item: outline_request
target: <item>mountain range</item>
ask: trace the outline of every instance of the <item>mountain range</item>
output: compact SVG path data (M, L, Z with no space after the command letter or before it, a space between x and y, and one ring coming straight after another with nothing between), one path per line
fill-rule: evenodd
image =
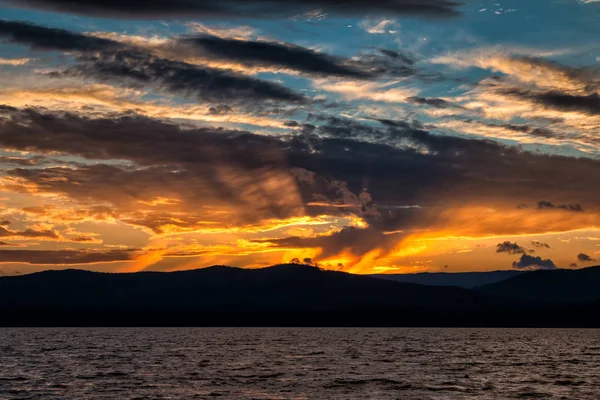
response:
M522 272L504 271L475 274L430 274L426 276L363 276L324 270L307 265L287 264L260 269L245 269L217 266L196 270L166 273L148 272L116 274L74 270L50 271L18 276L0 277L0 326L42 325L89 325L232 326L264 325L355 326L600 326L591 315L600 310L600 267L581 269Z

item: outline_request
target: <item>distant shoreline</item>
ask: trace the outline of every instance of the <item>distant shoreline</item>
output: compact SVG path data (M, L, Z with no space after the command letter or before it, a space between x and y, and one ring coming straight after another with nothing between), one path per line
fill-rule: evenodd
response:
M600 328L600 320L593 317L600 309L585 308L557 309L546 309L516 310L492 310L469 313L450 313L415 311L397 311L398 316L390 316L394 311L380 312L300 313L225 313L221 314L152 312L105 312L30 310L0 310L0 327L234 327L273 327L308 328L312 327L333 328L337 327L410 328Z

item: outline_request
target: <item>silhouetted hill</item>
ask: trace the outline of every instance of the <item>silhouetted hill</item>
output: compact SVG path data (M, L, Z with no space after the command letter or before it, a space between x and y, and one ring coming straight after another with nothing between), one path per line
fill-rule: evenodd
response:
M370 275L371 277L399 282L406 283L410 283L433 286L454 286L469 289L485 285L494 283L526 273L522 271L509 270L507 271L476 272L456 273L429 273L407 274L382 274Z
M541 270L524 274L493 284L483 286L477 289L480 293L531 303L559 304L589 302L600 302L600 266L576 270Z
M597 319L588 317L600 311L600 301L581 303L541 303L530 299L552 298L556 300L583 301L596 299L599 268L580 271L559 271L523 274L495 284L472 290L446 286L427 286L324 270L308 266L291 264L253 270L218 266L197 270L167 273L149 272L130 274L111 274L77 270L49 271L15 277L0 277L0 326L399 326L600 326Z
M441 288L398 283L340 272L326 271L308 266L291 264L252 270L218 266L197 270L167 273L147 272L132 274L116 274L100 273L77 270L49 271L21 276L0 278L0 304L10 307L32 308L89 309L111 308L128 309L153 309L223 311L326 311L348 309L454 308L467 309L480 306L485 300L484 296L462 289L449 287Z

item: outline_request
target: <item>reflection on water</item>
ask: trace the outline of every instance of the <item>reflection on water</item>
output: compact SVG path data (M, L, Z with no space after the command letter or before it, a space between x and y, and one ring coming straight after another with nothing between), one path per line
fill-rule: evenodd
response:
M126 329L113 328L57 329L0 329L0 399L205 399L219 397L229 399L512 399L520 398L600 399L600 330L472 329L366 329L220 328Z

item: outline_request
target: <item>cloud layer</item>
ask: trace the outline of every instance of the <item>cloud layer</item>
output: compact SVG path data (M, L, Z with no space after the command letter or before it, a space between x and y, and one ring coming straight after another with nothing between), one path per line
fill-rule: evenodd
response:
M267 1L215 0L151 0L147 1L139 0L125 0L121 1L111 0L94 0L82 2L75 0L22 0L17 2L13 0L2 0L9 5L36 7L74 13L112 17L121 17L134 19L141 18L156 18L163 19L168 18L213 17L256 17L261 18L290 17L316 9L321 9L325 12L349 15L356 14L402 14L444 17L457 16L461 3L450 0L384 0L376 2L369 2L362 0L347 0L342 2L333 0L293 0L283 3L271 0Z

